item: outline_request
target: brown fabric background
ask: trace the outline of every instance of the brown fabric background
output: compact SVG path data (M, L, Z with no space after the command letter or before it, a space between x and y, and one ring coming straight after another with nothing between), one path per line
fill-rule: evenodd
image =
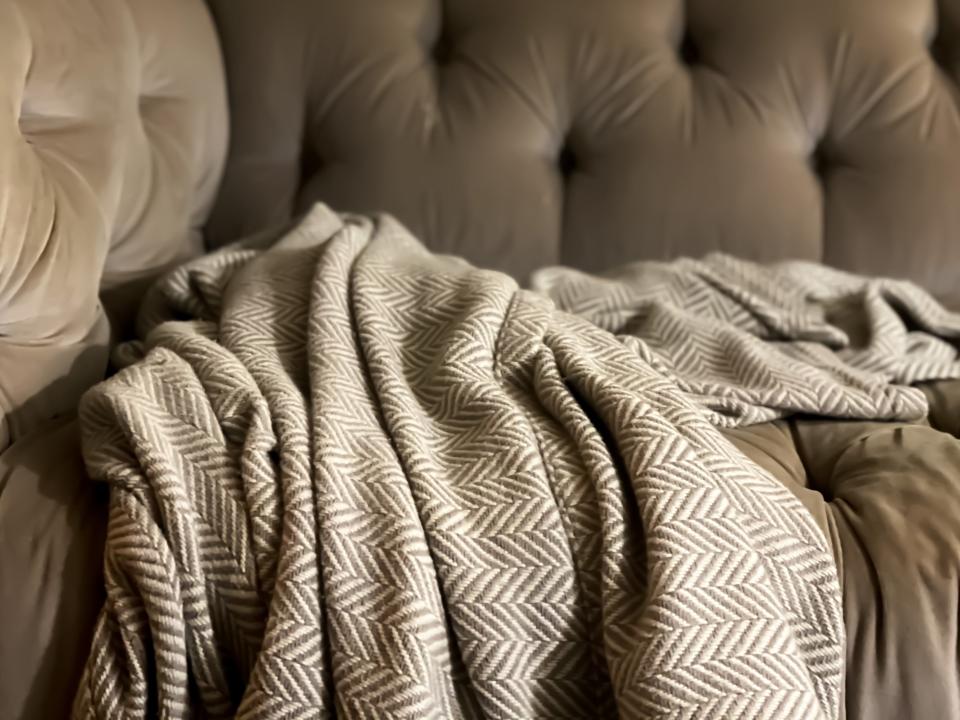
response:
M80 435L76 420L66 419L43 426L0 455L0 682L0 719L68 718L73 696L89 647L94 622L103 600L103 548L107 510L107 488L95 485L87 478L80 453Z
M958 632L957 606L960 583L960 442L942 429L956 433L960 423L960 382L952 381L925 386L932 399L933 427L895 423L851 422L799 419L724 431L739 449L790 488L809 509L833 545L842 586L847 637L846 711L849 719L960 718L960 675L957 664Z
M960 266L960 121L957 82L960 77L960 0L876 2L857 0L750 0L677 2L610 0L276 0L209 0L222 37L232 109L232 142L223 186L208 229L214 246L288 217L320 199L339 210L391 211L433 248L523 276L538 265L560 262L592 270L643 257L697 256L718 249L759 261L790 256L822 261L859 272L909 277L956 304L960 299L955 270Z

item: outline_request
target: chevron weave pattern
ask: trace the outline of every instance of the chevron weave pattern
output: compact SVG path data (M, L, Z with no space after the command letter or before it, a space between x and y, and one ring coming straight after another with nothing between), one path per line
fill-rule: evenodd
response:
M832 718L839 711L843 631L837 575L824 538L793 496L734 450L673 382L651 368L634 347L584 319L559 311L542 295L519 290L509 278L428 253L391 219L338 218L321 206L269 251L233 249L204 258L172 274L155 296L157 323L147 339L145 357L87 395L81 409L86 459L92 475L113 485L105 565L108 592L75 706L76 717L409 718L453 717Z
M708 412L712 424L724 427L758 423L797 413L852 419L918 421L928 413L926 397L910 383L960 377L960 315L947 311L921 288L906 281L860 277L820 265L796 261L764 266L716 253L701 260L684 259L668 263L641 262L615 269L604 276L591 276L568 268L547 268L533 275L533 287L552 298L560 307L618 335Z

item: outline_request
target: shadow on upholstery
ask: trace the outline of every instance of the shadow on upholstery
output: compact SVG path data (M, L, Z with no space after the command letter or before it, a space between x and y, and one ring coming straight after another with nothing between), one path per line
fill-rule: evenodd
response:
M0 616L3 620L3 632L0 636L0 717L4 720L26 720L67 717L89 647L94 621L103 601L102 563L107 504L107 489L87 479L81 456L77 420L66 418L49 423L16 443L0 456Z

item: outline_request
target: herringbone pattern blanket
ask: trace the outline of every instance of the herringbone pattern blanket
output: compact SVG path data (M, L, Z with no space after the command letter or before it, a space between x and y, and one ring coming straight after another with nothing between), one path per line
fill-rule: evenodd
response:
M906 281L860 277L816 264L794 261L764 266L716 253L701 260L685 259L667 263L641 262L612 270L604 276L592 276L566 268L547 268L534 275L533 286L554 299L558 306L622 337L643 357L708 412L712 424L723 427L753 424L801 412L835 418L915 421L925 418L928 410L926 396L911 383L960 377L960 316L945 309L920 288Z
M92 476L113 485L105 564L107 595L75 706L77 717L410 718L448 717L829 718L837 714L842 671L843 628L836 572L824 538L796 499L726 442L695 403L645 359L650 352L517 287L504 276L431 255L390 219L339 218L320 206L269 251L229 249L179 269L161 286L145 357L87 395L81 409L86 460Z

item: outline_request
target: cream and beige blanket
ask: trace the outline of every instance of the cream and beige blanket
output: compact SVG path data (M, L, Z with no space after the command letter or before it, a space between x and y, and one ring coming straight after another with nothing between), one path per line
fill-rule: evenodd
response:
M641 356L703 408L713 424L722 427L749 425L799 413L850 419L920 421L928 414L927 399L913 384L925 381L960 378L960 315L947 310L921 288L907 281L859 276L809 262L792 261L763 265L716 253L701 259L685 259L669 262L639 262L612 270L601 277L565 268L547 268L535 274L532 286L549 295L558 306L622 337Z
M320 206L270 250L232 248L184 266L159 285L145 311L145 356L87 395L81 409L86 460L92 476L113 486L105 563L107 595L75 706L77 717L408 718L436 717L833 718L838 712L842 674L843 629L838 581L826 541L799 502L719 436L697 394L681 388L668 358L653 345L610 333L584 307L583 277L572 274L540 277L541 286L583 316L561 311L547 295L518 289L508 277L430 254L391 219L343 218Z

